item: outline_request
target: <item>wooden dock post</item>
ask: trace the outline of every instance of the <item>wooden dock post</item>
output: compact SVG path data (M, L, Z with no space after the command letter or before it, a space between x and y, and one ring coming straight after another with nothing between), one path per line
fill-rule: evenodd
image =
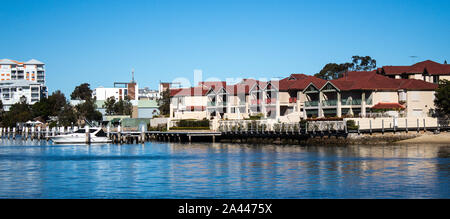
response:
M45 137L47 141L49 140L49 136L50 132L49 126L46 126L46 132Z
M358 119L357 126L358 135L360 135L360 122Z
M384 119L382 119L382 134L384 134Z
M424 132L428 131L426 129L425 117L423 120L424 130Z
M372 121L373 120L369 119L370 133L371 136L372 134Z
M417 117L417 133L421 132L420 131L419 120Z
M118 142L119 140L118 144L119 142L121 145L122 141L121 130L121 126L119 125L118 124L117 131Z
M405 119L405 128L407 134L408 132L408 121L406 117Z
M110 139L110 127L108 124L107 129L107 138Z
M141 143L145 143L145 125L142 125L141 128L141 132L140 139Z
M85 131L86 137L85 142L86 144L90 144L90 133L89 126L87 125L85 125Z
M395 116L393 119L393 127L394 135L396 132L396 125L397 125L395 120Z
M37 128L38 140L42 139L41 138L41 128L39 125Z

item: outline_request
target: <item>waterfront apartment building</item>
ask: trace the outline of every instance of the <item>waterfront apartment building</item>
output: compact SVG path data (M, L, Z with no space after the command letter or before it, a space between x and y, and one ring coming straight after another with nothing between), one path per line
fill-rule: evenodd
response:
M0 84L1 100L4 106L4 110L8 111L12 104L18 103L24 96L28 104L33 104L37 102L42 98L47 96L47 89L45 85L45 72L44 63L34 59L25 62L8 59L0 59Z
M446 64L442 64L429 60L420 62L410 66L384 66L378 69L377 68L377 73L384 75L391 78L400 79L415 79L437 84L441 80L450 80L450 65L445 63Z
M193 88L171 89L171 119L244 119L254 115L261 115L266 119L270 119L280 122L297 122L301 119L331 117L372 117L384 112L384 116L413 117L425 117L433 114L435 108L434 103L434 94L437 84L417 79L397 79L380 74L378 70L367 72L348 72L341 78L329 81L303 74L293 74L281 80L264 82L247 78L235 85L229 85L224 82L204 82Z
M10 106L21 101L23 97L26 103L31 105L39 101L47 95L47 88L43 84L36 82L25 80L6 80L0 81L0 100L2 101L4 110L9 112Z
M45 86L45 72L44 63L35 59L30 60L25 62L17 61L9 59L0 59L0 81L19 80L25 80L39 83Z

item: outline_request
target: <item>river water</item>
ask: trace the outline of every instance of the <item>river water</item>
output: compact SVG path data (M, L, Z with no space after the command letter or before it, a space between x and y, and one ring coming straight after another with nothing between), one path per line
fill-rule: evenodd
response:
M72 145L60 146L45 142L0 139L0 198L239 198L263 199L284 198L290 199L313 198L450 198L450 145L402 145L380 146L302 146L254 145L219 143L214 144L202 143L194 144L160 143L151 142L143 144L123 145L103 145L81 146Z

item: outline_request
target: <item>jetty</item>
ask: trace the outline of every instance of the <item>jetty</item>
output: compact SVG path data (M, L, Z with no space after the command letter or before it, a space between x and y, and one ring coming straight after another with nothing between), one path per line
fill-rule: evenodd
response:
M106 135L115 144L120 144L143 143L150 141L169 142L194 142L198 141L209 142L227 141L230 142L255 142L255 138L258 142L268 142L276 140L280 141L284 140L291 141L303 141L311 139L346 139L350 136L370 136L374 135L381 136L388 134L390 136L398 134L419 133L424 133L428 132L437 133L450 130L448 125L442 126L438 123L434 126L427 125L425 120L421 121L417 119L414 127L406 120L401 125L399 121L395 123L383 120L378 121L382 126L373 128L371 120L367 126L357 123L355 127L348 127L347 123L342 121L328 121L296 123L289 123L269 124L264 121L221 121L216 131L204 130L151 131L147 131L146 127L142 126L136 130L123 130L120 125L113 128L109 126L103 128ZM51 137L64 134L72 133L80 129L77 125L73 127L54 127L50 128L32 127L0 127L0 138L14 139L19 138L25 140L29 139L34 140L45 140L49 141Z

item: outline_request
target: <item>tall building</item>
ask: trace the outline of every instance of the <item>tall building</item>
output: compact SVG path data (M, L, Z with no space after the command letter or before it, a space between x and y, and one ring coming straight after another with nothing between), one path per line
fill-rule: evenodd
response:
M47 91L45 86L39 83L21 79L23 80L6 80L0 81L0 98L3 104L4 110L8 112L12 105L21 101L24 96L26 103L31 105L39 101L47 95Z
M12 105L21 101L22 97L25 97L27 104L33 104L41 100L42 98L47 97L47 89L45 85L45 72L44 63L34 59L24 62L7 59L0 59L0 99L4 106L4 110L8 111L11 106Z
M22 62L9 59L0 59L0 81L15 80L25 80L39 83L45 86L45 72L44 63L39 61L35 59L32 59L26 62Z

